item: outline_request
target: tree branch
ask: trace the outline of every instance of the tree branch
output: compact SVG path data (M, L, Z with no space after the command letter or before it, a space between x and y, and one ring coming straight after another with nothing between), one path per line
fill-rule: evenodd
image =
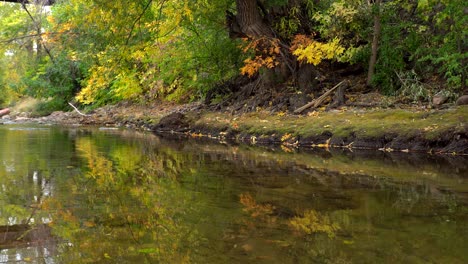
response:
M44 43L44 42L41 36L41 28L39 25L39 24L32 15L27 8L26 5L25 1L22 1L21 4L23 9L25 10L35 26L40 38L41 42L40 44L44 47L45 50L52 62L53 63L55 64L55 62L54 58L50 52L50 51Z
M295 114L298 114L304 111L304 110L313 106L315 108L319 106L325 99L328 95L343 84L344 82L345 84L345 80L342 81L332 88L324 93L323 95L316 99L299 108L294 111Z
M125 45L129 45L128 44L131 38L132 34L137 22L141 20L142 17L146 12L151 5L151 4L153 1L154 0L149 0L148 2L141 13L140 14L135 20L133 23L129 33L126 40Z
M79 114L83 116L90 116L86 114L84 114L78 110L79 109L72 104L73 103L68 102L69 105Z

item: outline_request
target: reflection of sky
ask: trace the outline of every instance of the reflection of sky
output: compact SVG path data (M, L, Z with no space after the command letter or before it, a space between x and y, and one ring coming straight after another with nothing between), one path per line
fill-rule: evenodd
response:
M40 263L53 264L58 263L53 259L53 255L52 253L55 249L55 245L51 244L46 244L36 247L27 247L19 249L18 248L8 249L4 249L0 250L0 263Z
M13 172L15 171L15 167L14 162L10 161L11 162L7 161L4 160L3 163L6 172Z
M23 181L23 185L19 188L26 188L30 192L28 196L31 200L29 204L23 206L28 206L39 207L42 203L45 198L51 196L53 188L53 186L50 181L48 181L40 175L38 171L34 171L30 177L32 178L32 184L28 181ZM8 195L15 194L17 193L11 190L12 187L18 185L18 183L16 179L8 182L2 182L0 190L0 203L2 206L6 206L9 200ZM28 220L26 219L21 219L14 215L4 215L3 208L0 207L0 218L6 217L7 223L9 225L13 225L22 224ZM41 218L35 219L32 215L30 219L29 218L30 223L50 223L51 219L48 217L41 216Z

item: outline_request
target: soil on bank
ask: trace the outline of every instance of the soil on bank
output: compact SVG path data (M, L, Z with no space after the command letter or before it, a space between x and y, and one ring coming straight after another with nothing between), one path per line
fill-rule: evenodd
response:
M406 109L384 108L379 107L371 108L344 107L328 110L323 108L310 111L306 114L296 115L284 112L272 112L268 109L258 109L254 112L240 113L213 110L201 103L181 105L160 102L149 105L142 105L126 103L103 107L82 115L76 112L55 112L46 117L30 119L20 114L4 118L1 122L26 122L55 123L65 125L92 125L124 127L154 131L155 133L178 134L194 138L205 137L220 141L231 141L255 144L280 145L286 149L299 147L314 148L326 148L371 149L385 151L440 153L468 155L468 106L451 106L442 110L406 107Z

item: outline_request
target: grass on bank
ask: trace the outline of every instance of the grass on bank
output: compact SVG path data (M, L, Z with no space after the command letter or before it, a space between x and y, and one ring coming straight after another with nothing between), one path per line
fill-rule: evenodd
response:
M299 116L282 114L272 114L262 111L240 115L231 115L227 113L217 113L209 112L202 114L195 123L197 125L211 127L221 130L228 128L257 135L288 134L295 136L307 137L329 132L335 136L344 137L351 136L352 132L356 136L364 138L374 138L385 135L392 134L404 137L421 136L427 139L434 139L446 132L461 132L467 130L468 106L462 106L453 109L441 110L414 111L398 109L378 109L365 111L356 109L349 109L328 112L320 111L315 111L306 115Z

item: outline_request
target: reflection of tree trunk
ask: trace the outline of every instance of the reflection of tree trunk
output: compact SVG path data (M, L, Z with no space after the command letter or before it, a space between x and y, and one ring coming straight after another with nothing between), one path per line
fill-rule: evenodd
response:
M370 86L375 72L375 66L377 58L378 48L378 44L380 36L381 30L380 6L382 1L383 0L376 0L374 4L375 9L374 20L374 28L371 55L369 62L368 74L367 81L367 85Z

